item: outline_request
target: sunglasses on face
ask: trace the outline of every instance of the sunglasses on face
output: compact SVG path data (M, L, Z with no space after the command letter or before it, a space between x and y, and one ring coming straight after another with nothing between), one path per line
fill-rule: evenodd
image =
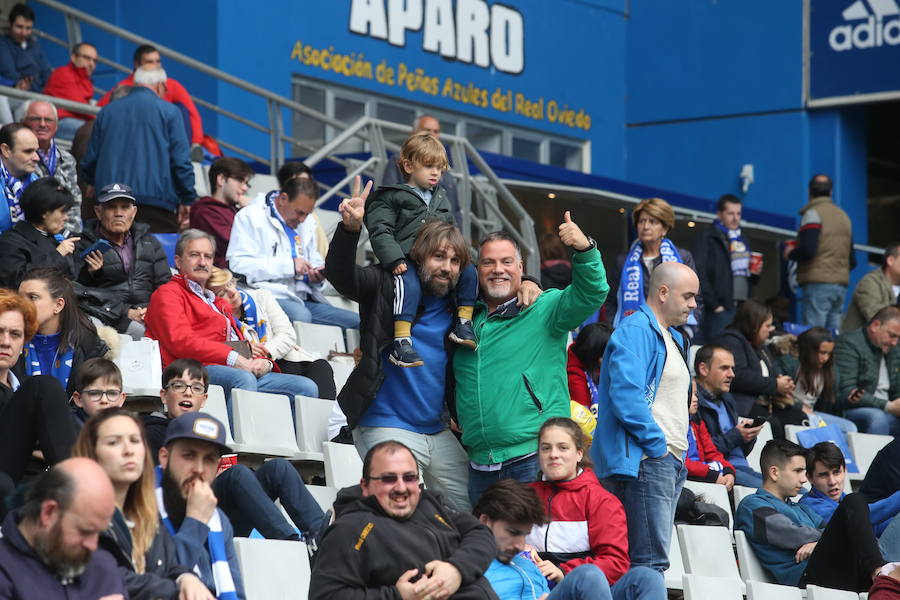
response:
M392 473L383 475L379 477L371 476L368 478L371 480L377 480L387 484L395 484L401 477L404 483L412 483L417 482L419 477L418 473L413 473L405 473L401 476Z

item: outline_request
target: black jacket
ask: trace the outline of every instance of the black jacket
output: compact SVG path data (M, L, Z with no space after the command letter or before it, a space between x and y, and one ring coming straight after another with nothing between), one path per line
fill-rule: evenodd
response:
M9 230L0 235L0 287L17 290L26 272L33 267L56 267L73 279L76 274L73 255L63 256L56 250L58 243L53 237L43 233L27 222L22 221L17 223Z
M415 568L422 572L425 564L433 560L447 561L458 569L462 577L461 588L451 598L458 600L498 599L483 574L498 552L493 534L472 515L454 510L441 497L423 489L417 508L408 519L399 520L389 516L383 511L374 496L362 497L360 487L354 486L340 491L335 503L336 520L328 529L320 542L310 585L309 600L327 600L400 599L395 583L404 572Z
M719 306L729 309L734 307L734 286L728 240L723 232L713 223L708 228L700 233L696 238L693 250L693 255L696 265L695 269L700 280L700 291L705 308L710 311Z
M735 358L734 378L731 384L731 394L734 398L737 411L740 416L748 416L753 406L760 396L774 396L777 392L776 369L772 355L766 347L755 348L744 335L730 326L715 342L730 350ZM764 377L760 363L762 359L767 365L770 376Z
M134 247L134 259L130 270L127 274L118 255L112 248L103 253L104 266L94 274L83 268L77 280L76 291L79 297L79 305L86 313L123 332L127 329L129 322L127 313L129 308L147 306L152 293L171 278L171 273L164 250L157 239L150 233L148 225L135 222L130 230ZM76 250L78 254L101 238L98 220L92 220L86 223Z
M859 492L865 496L868 502L872 503L887 498L900 488L900 438L896 438L880 450L876 455L867 471Z
M145 554L145 573L136 574L132 558L132 538L121 511L117 507L109 528L100 535L99 546L111 554L116 560L130 600L149 600L166 599L177 600L179 591L175 579L182 574L191 570L178 564L174 543L161 522L150 547Z
M92 329L84 332L81 342L74 345L73 360L69 377L66 387L66 396L70 399L75 390L76 386L77 375L81 365L88 359L103 356L109 351L109 347ZM15 373L20 380L25 376L25 358L23 352L13 369Z
M756 442L755 438L745 443L738 430L734 428L729 431L723 431L720 426L717 411L712 402L721 402L725 405L726 410L733 422L737 425L739 416L735 407L735 401L729 392L721 394L713 400L712 395L698 385L697 389L698 395L698 413L705 424L712 440L718 450L728 459L729 455L736 447L740 447L746 456L750 454Z

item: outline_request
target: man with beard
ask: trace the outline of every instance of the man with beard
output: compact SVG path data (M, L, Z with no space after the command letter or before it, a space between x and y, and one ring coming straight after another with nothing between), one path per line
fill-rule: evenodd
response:
M221 422L204 412L185 413L169 423L164 446L158 453L162 485L159 507L160 517L175 541L177 556L180 563L191 568L220 600L245 600L242 581L233 543L234 532L230 522L224 512L217 508L217 500L211 486L217 472L221 455L233 453L225 443L225 429Z
M72 458L61 462L35 479L26 492L25 503L20 509L9 514L3 523L0 544L0 598L40 598L50 600L124 600L124 584L112 556L97 547L99 534L108 528L114 509L114 490L105 472L94 461L84 458Z
M341 490L335 503L336 520L324 535L312 574L309 600L339 600L363 598L486 600L497 599L483 573L497 552L491 532L470 514L455 510L433 491L420 489L417 462L409 448L397 441L386 441L375 445L364 457L361 485Z
M326 276L340 293L360 303L361 358L337 399L348 420L358 452L364 457L377 443L388 440L399 440L409 447L423 473L426 486L445 496L460 510L471 510L467 495L467 455L444 419L444 400L449 360L446 338L456 311L450 291L456 284L461 270L468 262L468 250L460 231L452 224L434 221L422 226L409 254L415 263L422 283L423 297L412 333L413 343L426 364L413 370L394 365L388 358L393 337L393 304L395 300L392 274L379 266L360 267L355 265L356 248L364 212L364 204L372 183L360 194L357 180L353 199L345 200L340 207L342 221L331 242L325 266Z

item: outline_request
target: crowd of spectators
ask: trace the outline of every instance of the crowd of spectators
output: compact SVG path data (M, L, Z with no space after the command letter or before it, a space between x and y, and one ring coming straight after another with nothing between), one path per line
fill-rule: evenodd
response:
M767 570L781 583L825 585L857 591L890 586L888 563L900 559L900 473L886 467L866 483L881 492L844 495L846 463L839 447L825 442L808 450L786 440L786 426L833 427L839 436L858 431L895 436L900 430L900 244L887 247L882 266L863 277L843 311L853 260L849 218L831 199L831 179L813 176L795 243L786 245L782 259L795 262L803 294L799 336L777 329L772 308L752 296L762 270L741 228L741 199L727 194L718 200L715 221L695 237L693 252L672 242L675 209L662 198L646 198L631 211L636 236L625 253L606 260L569 210L541 241L542 273L526 274L516 236L493 231L472 252L459 229L460 204L437 118L422 116L381 182L355 181L331 240L325 242L315 207L320 188L306 164L288 161L278 172L278 189L248 198L253 168L235 157L217 158L208 170L210 196L196 199L192 160L201 146L211 150L196 109L184 86L166 76L157 49L141 45L134 54L134 72L100 100L96 119L40 101L16 103L0 133L0 179L6 204L0 212L0 482L6 515L0 547L0 596L40 589L49 599L75 589L77 597L244 598L232 539L256 530L269 539L304 540L315 553L310 598L344 598L361 589L401 598L662 598L673 524L686 479L759 489L736 507L735 518ZM323 512L290 462L275 458L256 470L228 461L227 425L203 411L210 384L223 387L229 416L233 389L284 394L296 414L298 396L335 400L364 466L359 485L341 490L330 514ZM34 13L18 4L10 14L11 33L0 41L0 81L79 102L90 102L98 49L87 42L73 47L70 63L52 71L31 32ZM121 336L156 340L162 357L161 411L138 416L126 410L122 376L114 362ZM299 346L293 320L360 330L354 370L339 390L330 363ZM357 247L363 225L368 229L377 262L358 266ZM330 304L326 285L359 305L358 313ZM763 428L772 432L757 466L749 460ZM87 140L81 153L56 143L77 136ZM161 241L175 237L172 269ZM813 488L793 503L807 479Z

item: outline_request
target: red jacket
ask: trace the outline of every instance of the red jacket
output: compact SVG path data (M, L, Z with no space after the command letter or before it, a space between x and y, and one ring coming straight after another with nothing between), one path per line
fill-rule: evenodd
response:
M174 79L168 78L166 82L167 91L163 98L166 101L183 105L189 112L191 128L191 144L201 144L204 137L201 118L193 101L184 86ZM111 90L104 95L98 102L98 106L104 106L109 103L112 91L117 87L124 85L133 86L133 73L121 81Z
M565 574L582 564L593 564L602 570L611 586L630 568L626 519L622 504L614 495L604 489L592 471L586 468L581 474L569 481L542 481L530 483L544 504L550 523L534 527L525 541L542 553L548 552L561 560L559 567Z
M879 575L874 580L873 586L869 589L869 600L896 600L900 599L900 581L889 576Z
M568 387L571 400L590 408L592 403L591 395L587 383L585 370L582 364L570 346L568 350L567 365Z
M214 265L220 268L227 268L226 252L229 244L231 232L236 213L234 207L225 204L209 196L198 199L190 208L190 226L210 234L216 239L216 247Z
M93 83L85 68L76 68L72 62L54 70L48 79L43 91L44 94L56 97L84 103L89 103L93 96ZM95 115L70 112L62 108L58 108L58 115L60 119L70 117L87 120L95 119Z
M718 479L719 471L710 467L707 463L715 461L722 465L722 474L735 474L735 470L732 464L726 460L724 456L715 445L704 422L700 419L690 418L690 424L696 444L700 461L695 461L688 456L685 460L685 465L688 471L688 478L692 480L709 482L713 483Z
M228 327L233 328L239 339L244 339L233 317L230 304L222 298L216 298L214 303L221 313L214 310L188 287L185 276L178 274L161 286L152 294L145 317L146 336L159 341L163 367L180 358L191 358L207 365L225 365L232 348L225 343L228 339Z

